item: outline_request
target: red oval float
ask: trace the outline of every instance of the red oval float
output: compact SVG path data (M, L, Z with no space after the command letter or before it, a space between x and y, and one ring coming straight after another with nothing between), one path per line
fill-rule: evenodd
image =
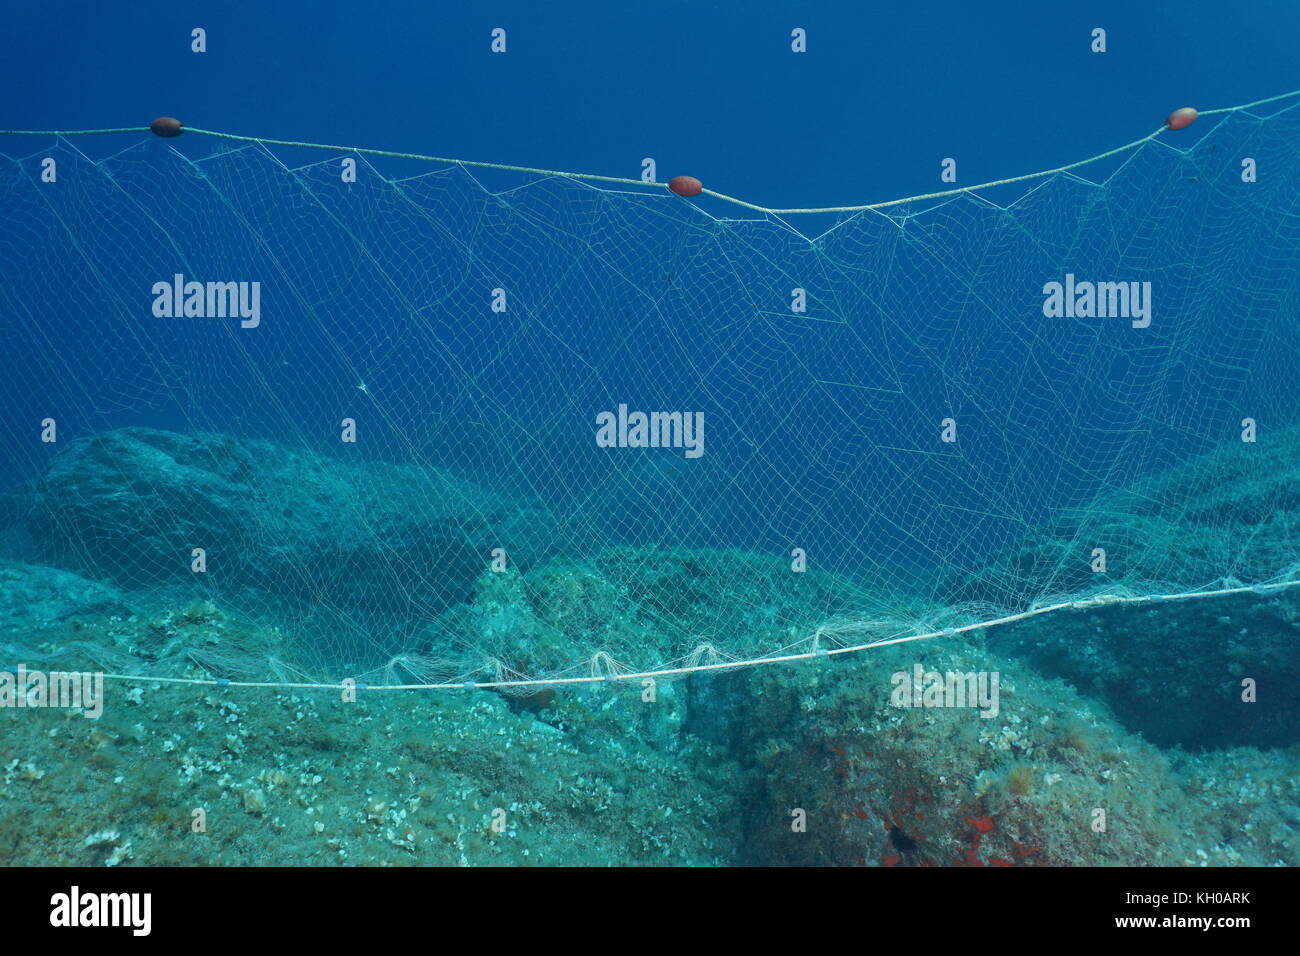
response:
M1196 109L1188 107L1178 109L1171 113L1166 122L1167 127L1172 130L1181 130L1192 124L1197 118L1198 114Z
M701 181L695 177L687 176L676 176L669 180L668 185L671 191L680 196L687 197L693 197L699 195L703 188Z
M153 133L161 137L170 138L180 135L182 131L182 125L180 121L172 117L163 116L155 119L150 123L150 128Z

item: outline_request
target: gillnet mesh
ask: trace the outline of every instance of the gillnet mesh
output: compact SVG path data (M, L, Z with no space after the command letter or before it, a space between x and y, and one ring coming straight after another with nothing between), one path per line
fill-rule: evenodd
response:
M800 652L975 623L1066 598L1180 592L1289 580L1296 561L1297 341L1300 114L1285 108L1266 117L1237 111L1139 147L1101 184L1059 173L1005 208L975 194L855 214L813 240L778 218L718 219L683 199L547 176L495 193L458 165L395 181L363 157L336 156L291 169L269 147L198 140L145 141L95 161L63 138L0 169L0 246L11 264L0 292L6 327L4 552L11 583L40 566L61 569L107 604L207 633L186 656L216 674L243 650L274 662L272 673L416 683L653 670ZM1044 284L1149 281L1151 316L1044 316ZM258 325L232 315L155 315L156 283L258 282ZM633 427L619 434L622 414L669 412L661 447L601 447L599 415L610 413L616 444L636 444ZM11 655L41 653L17 626L7 629ZM134 646L112 663L137 670L151 657ZM56 160L57 181L41 181L44 158ZM1258 164L1258 181L1242 181L1245 158Z

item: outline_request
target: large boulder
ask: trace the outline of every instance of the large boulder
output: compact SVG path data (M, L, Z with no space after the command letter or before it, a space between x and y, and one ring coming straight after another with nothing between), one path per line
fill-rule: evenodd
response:
M34 632L43 627L84 615L129 615L132 610L120 592L112 587L60 569L0 560L0 633L7 634Z
M1108 494L1090 506L1060 515L1057 522L970 574L954 575L936 589L952 602L1021 610L1032 601L1049 604L1098 592L1167 595L1296 579L1300 562L1300 428L1270 432L1257 443L1233 442ZM1220 598L1099 606L1058 613L990 631L991 647L1030 662L1042 673L1068 680L1084 694L1105 701L1124 725L1160 746L1200 750L1243 746L1288 747L1300 742L1300 698L1273 690L1294 687L1300 675L1295 643L1300 634L1300 596L1293 590L1265 591ZM1242 703L1242 681L1250 677L1262 689L1258 704ZM1106 550L1107 571L1093 574L1090 564L1094 547Z
M182 434L146 428L126 428L71 442L32 490L25 520L28 544L37 560L85 573L131 590L186 581L215 596L273 596L281 603L317 608L368 610L396 617L428 615L464 598L495 547L504 547L514 563L527 565L547 549L554 535L545 513L468 483L438 468L348 460L269 442L212 434ZM201 577L190 570L195 547L206 551L206 571Z
M990 604L998 608L1020 610L1034 600L1054 601L1061 597L1122 586L1139 593L1168 592L1200 588L1218 581L1227 586L1268 582L1300 566L1300 428L1275 431L1257 443L1227 442L1213 451L1151 475L1129 487L1112 490L1091 504L1060 513L1051 525L1037 529L980 568L951 573L940 581L936 594L949 603ZM1106 550L1106 573L1092 572L1093 548Z

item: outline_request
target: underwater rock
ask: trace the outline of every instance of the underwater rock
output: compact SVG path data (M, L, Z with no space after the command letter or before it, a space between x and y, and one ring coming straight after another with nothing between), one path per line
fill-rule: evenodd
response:
M0 560L0 630L7 631L34 629L78 615L129 615L131 610L121 592L112 587L60 569Z
M811 636L816 627L835 617L914 619L921 605L870 593L846 580L824 572L792 573L783 557L733 550L636 548L621 546L601 549L586 558L552 557L521 573L484 571L476 580L471 599L450 609L430 627L422 650L445 655L468 643L485 657L499 661L512 671L537 677L588 664L600 653L630 670L647 670L694 655L698 662L771 653Z
M1300 743L1300 696L1288 690L1300 684L1300 659L1294 650L1300 633L1300 594L1284 590L1269 598L1251 593L1195 600L1098 607L1084 612L1067 611L989 631L989 645L1025 661L1047 676L1062 678L1086 695L1105 701L1121 724L1162 748L1178 747L1195 752L1235 747L1290 747ZM1257 689L1255 700L1243 700L1246 679Z
M866 591L834 575L814 570L795 574L784 557L733 550L636 548L619 546L599 550L584 559L554 556L526 571L481 572L470 600L449 609L430 625L417 649L420 658L454 674L492 680L642 673L670 666L705 665L773 653L808 639L828 618L915 620L922 607ZM677 748L689 737L728 747L747 716L744 682L734 673L699 674L678 683L661 676L649 690L642 679L616 679L585 687L557 686L542 700L527 698L520 688L506 691L516 709L536 712L540 721L563 724L574 706L598 714L617 738L635 737L667 751Z
M200 578L191 571L192 549L205 549L206 568L200 582L210 596L239 596L242 607L269 593L290 604L308 599L332 607L387 607L400 617L406 604L437 609L463 599L495 547L506 547L513 563L526 565L537 557L551 536L549 517L434 468L339 459L270 442L212 434L186 434L132 427L74 441L53 460L45 477L32 489L25 519L26 536L39 560L113 581L122 588L140 588Z
M1300 789L1290 752L1222 751L1223 759L1172 758L1119 726L1106 708L975 642L892 647L853 659L756 669L747 673L749 703L743 736L730 751L746 760L760 788L749 796L744 864L921 866L1182 865L1296 865L1297 855L1285 815ZM999 674L996 711L945 701L900 707L892 696L897 674L909 674L918 665L937 674ZM1225 809L1241 798L1249 800L1254 826L1225 826Z
M668 754L629 737L611 734L605 714L576 706L566 713L564 732L511 710L508 700L493 694L370 694L345 704L336 692L273 692L254 696L178 685L142 685L142 706L122 684L110 683L102 720L72 722L60 711L0 709L0 737L22 761L0 761L0 866L102 863L114 847L130 847L135 865L478 865L499 866L722 865L735 862L742 808L733 790L739 769L720 749L696 742ZM203 807L226 839L187 839L194 807ZM111 827L84 846L83 838Z
M975 574L953 575L936 592L947 599L1021 611L1032 598L1051 604L1099 591L1145 595L1240 587L1274 580L1300 567L1300 431L1291 428L1257 444L1235 442L1108 495L1090 507L1060 516L1056 524L1003 554ZM1300 633L1300 598L1293 590L1196 600L1107 606L1051 614L990 632L991 647L1029 662L1044 675L1066 679L1083 693L1104 700L1123 724L1159 746L1199 751L1237 746L1284 747L1300 743L1300 697L1278 690L1296 686L1300 671L1293 648ZM1243 681L1249 679L1270 691L1253 704L1242 702ZM1105 573L1092 572L1093 548L1105 549Z
M1051 524L993 557L984 569L954 573L941 580L935 594L950 604L973 602L1020 610L1031 600L1046 594L1074 594L1120 584L1140 593L1198 588L1231 575L1236 581L1252 584L1268 581L1300 565L1300 429L1288 429L1272 434L1266 443L1229 442L1213 451L1104 495L1090 505L1061 513ZM1105 573L1092 572L1093 548L1105 549Z

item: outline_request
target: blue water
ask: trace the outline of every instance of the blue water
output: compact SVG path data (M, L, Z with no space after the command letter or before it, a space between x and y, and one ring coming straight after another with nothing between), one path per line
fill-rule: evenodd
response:
M965 184L1056 166L1150 132L1175 106L1231 106L1295 87L1291 38L1300 15L1286 0L1254 4L1249 16L1212 2L1133 4L1109 1L1066 11L1031 3L1003 4L993 11L946 0L926 5L829 3L659 4L632 13L600 3L568 3L560 13L517 2L479 7L399 1L373 9L346 4L180 4L159 1L113 9L83 2L13 8L1 66L7 128L89 128L146 123L156 115L175 115L192 125L269 137L361 145L558 169L638 176L643 156L657 157L662 178L685 171L728 193L768 205L825 205L915 194L933 189L941 157L959 157ZM795 26L809 31L809 54L791 56L788 35ZM189 31L198 25L209 31L209 53L189 53ZM508 54L489 54L489 30L507 28ZM1109 52L1089 52L1090 30L1108 30Z

